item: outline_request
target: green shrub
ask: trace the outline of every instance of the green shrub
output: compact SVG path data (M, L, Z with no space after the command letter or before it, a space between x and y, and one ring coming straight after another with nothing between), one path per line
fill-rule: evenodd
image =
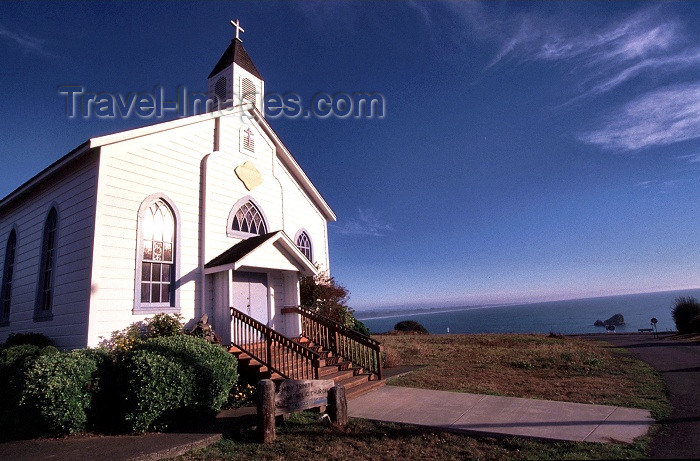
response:
M401 321L395 324L394 329L395 331L422 334L428 334L427 329L417 322L412 320L404 320L406 321Z
M121 330L113 331L110 338L101 341L100 346L108 349L118 354L123 353L132 349L138 344L147 339L151 338L173 336L185 334L183 328L183 318L181 314L171 314L160 313L151 318L147 318L143 321L135 322Z
M180 313L172 315L161 313L156 315L152 318L146 319L146 337L149 338L173 336L184 334L183 329L183 318Z
M53 341L43 333L35 333L16 333L10 334L2 346L4 347L8 347L20 345L34 345L40 348L48 346L54 346Z
M144 322L136 322L121 330L113 331L109 339L105 339L100 342L100 346L108 349L118 354L131 350L136 344L141 342L146 338L147 326Z
M26 344L0 349L0 400L0 440L10 440L35 434L34 425L28 418L24 418L25 412L19 408L25 381L25 374L37 358L43 355L57 354L58 350L52 346L41 348L35 345Z
M250 405L254 405L257 401L258 394L256 386L244 380L239 379L230 390L228 400L224 406L224 408L238 408Z
M362 334L366 336L370 336L372 334L371 333L368 327L361 321L356 318L353 318L353 320L354 324L352 328L353 330Z
M94 388L94 380L97 369L97 362L95 356L83 350L38 356L24 374L24 383L21 402L22 411L28 419L34 421L38 430L54 433L71 433L84 430L86 426Z
M124 373L122 380L124 405L123 419L128 431L141 432L151 429L162 430L173 424L178 419L177 410L183 411L193 406L193 398L196 388L195 377L184 363L147 350L135 350L128 353L123 363Z
M90 391L92 395L91 404L87 412L87 428L107 432L115 431L121 427L118 419L121 409L117 393L118 389L116 385L116 373L114 359L109 350L105 348L83 349L76 352L95 362L96 371L93 375Z
M191 417L210 417L219 411L228 398L230 390L237 379L237 363L234 357L222 347L210 344L199 338L183 335L153 338L137 344L120 359L121 379L124 405L124 419L129 431L161 430L180 423Z
M700 316L700 303L693 297L680 297L675 300L675 304L672 308L672 315L678 332L682 334L691 333L700 333L700 322L694 321L696 317Z
M690 322L689 327L692 332L696 333L700 333L700 315L696 315Z

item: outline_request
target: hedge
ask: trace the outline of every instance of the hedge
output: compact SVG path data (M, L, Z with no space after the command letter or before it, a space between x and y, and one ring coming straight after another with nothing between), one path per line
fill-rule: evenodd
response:
M27 411L20 409L20 403L26 380L25 374L37 358L43 355L59 354L58 350L52 346L42 348L36 345L24 344L24 345L5 347L0 350L0 402L0 440L10 440L35 433L37 430Z
M199 338L188 336L170 336L149 339L136 345L119 360L121 390L124 407L123 418L129 431L142 432L150 429L161 430L178 425L193 418L208 417L217 413L228 398L229 391L237 379L237 363L234 357L223 348L206 342Z
M69 352L38 356L25 373L20 408L27 419L35 423L38 430L54 434L61 434L83 431L87 426L88 414L97 385L97 355L91 351L76 350Z

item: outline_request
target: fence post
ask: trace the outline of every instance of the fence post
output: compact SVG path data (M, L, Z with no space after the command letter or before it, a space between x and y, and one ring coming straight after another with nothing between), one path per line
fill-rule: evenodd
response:
M331 421L339 426L346 426L348 423L347 401L345 388L341 383L329 389L328 394L329 414Z
M257 409L258 413L260 437L262 443L273 443L276 437L275 422L275 385L273 381L269 379L264 379L259 381L257 386L258 394L258 400Z

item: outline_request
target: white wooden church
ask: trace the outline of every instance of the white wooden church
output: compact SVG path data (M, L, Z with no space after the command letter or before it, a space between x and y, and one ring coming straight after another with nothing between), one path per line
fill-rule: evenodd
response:
M299 278L329 269L327 222L336 220L334 213L264 118L263 102L264 82L237 35L208 76L209 96L229 101L211 112L90 139L48 167L0 201L0 342L12 333L43 332L65 349L97 345L114 331L161 312L182 314L186 321L197 320L206 312L215 331L227 344L231 334L231 306L237 306L253 318L290 337L300 334L300 316L284 307L299 305Z

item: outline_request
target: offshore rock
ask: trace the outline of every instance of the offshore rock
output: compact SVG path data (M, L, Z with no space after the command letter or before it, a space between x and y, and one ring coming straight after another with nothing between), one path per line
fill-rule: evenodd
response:
M617 326L622 325L625 323L624 318L622 314L619 313L614 315L605 321L597 320L594 323L595 326Z

